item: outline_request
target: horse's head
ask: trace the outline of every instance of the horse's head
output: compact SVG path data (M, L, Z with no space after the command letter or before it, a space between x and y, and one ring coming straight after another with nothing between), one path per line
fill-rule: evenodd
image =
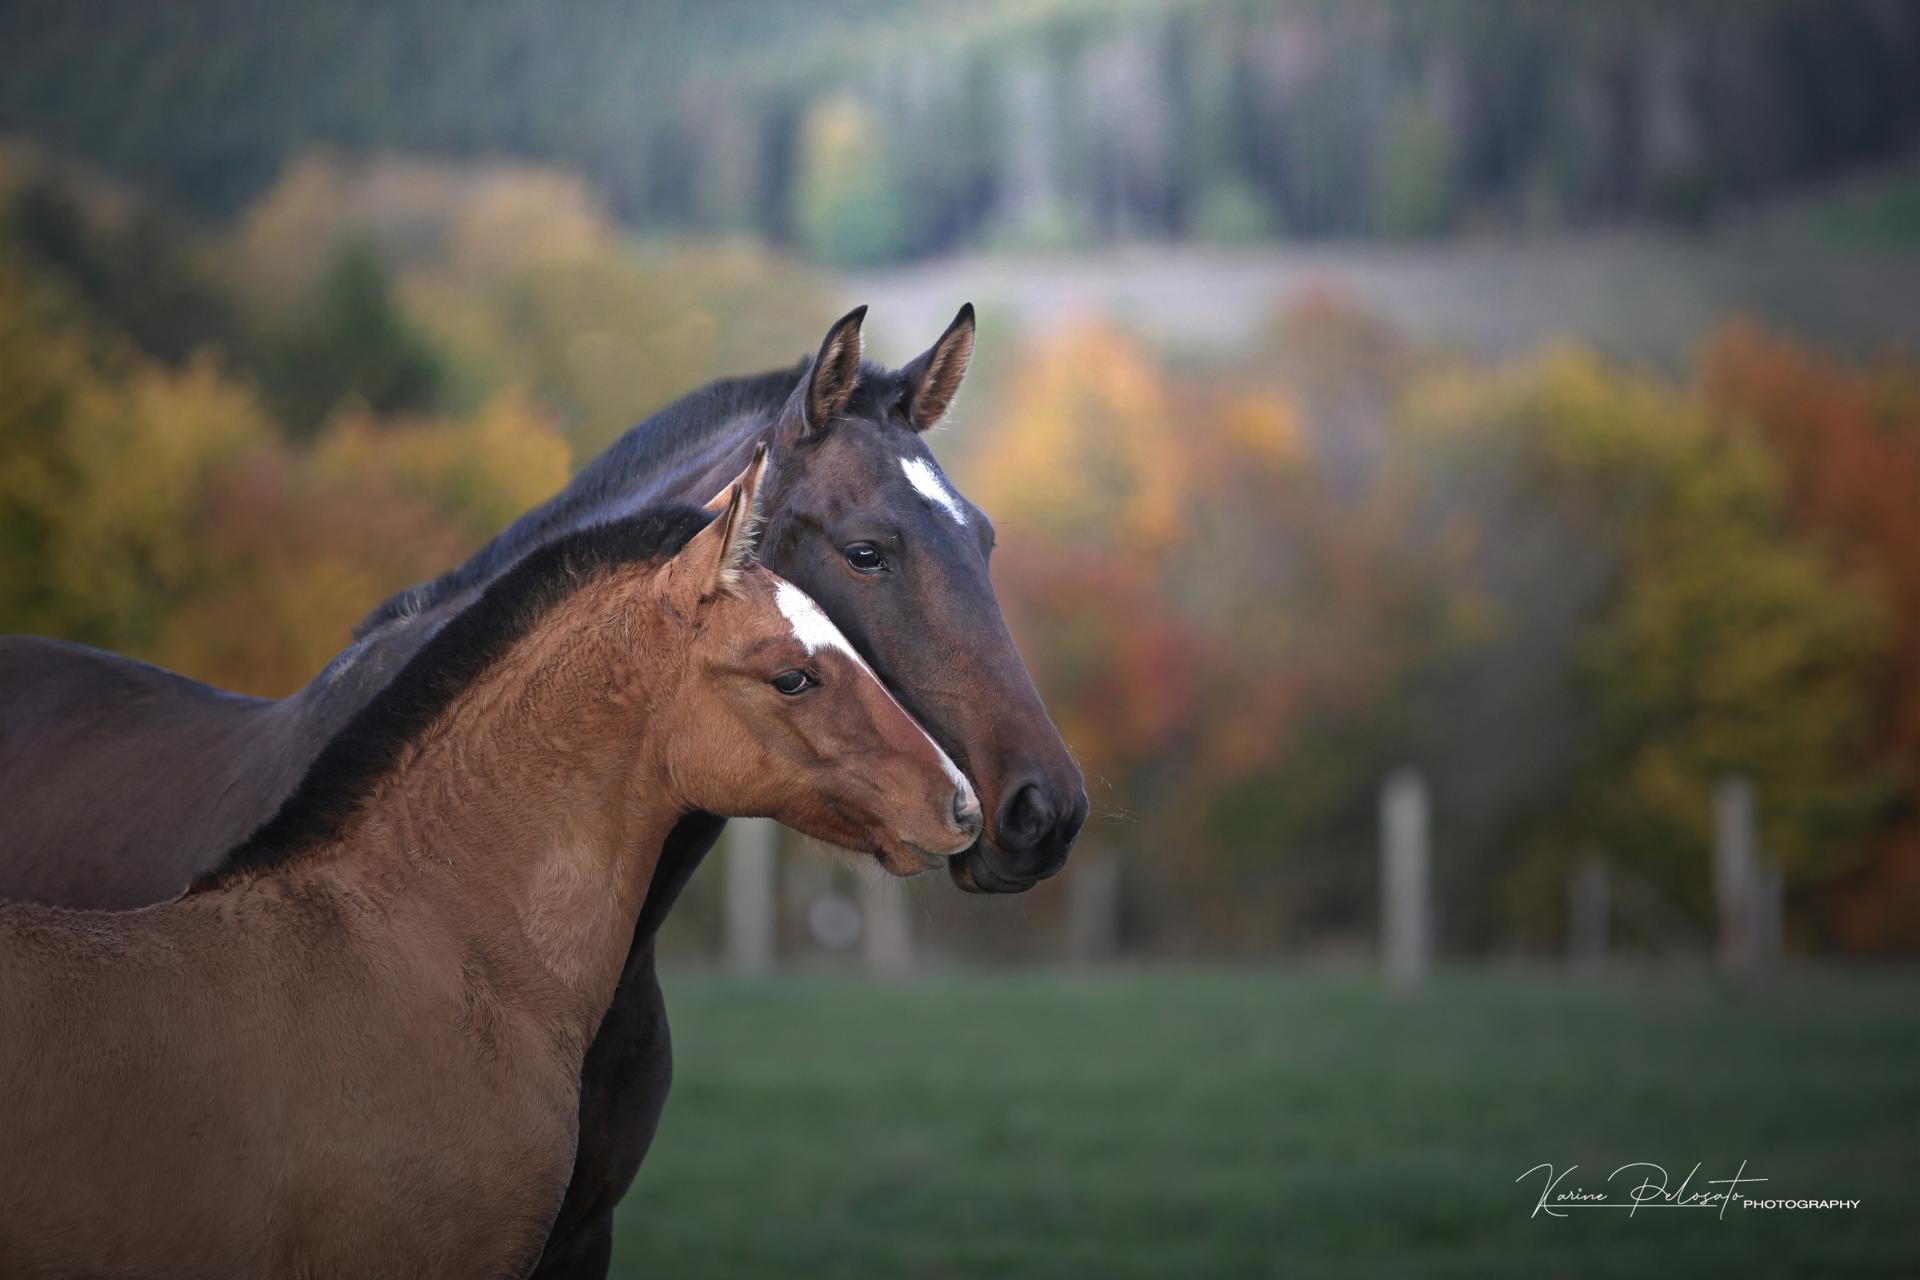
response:
M751 561L765 457L764 447L719 500L717 517L662 568L663 598L684 632L684 669L670 705L655 708L652 729L666 741L666 772L689 805L725 816L765 815L835 845L872 855L889 871L903 876L932 868L974 844L983 822L975 792L947 755L908 714L806 593Z
M864 306L834 324L773 428L776 463L767 483L767 523L761 553L765 564L816 599L909 709L970 776L984 808L986 824L981 841L948 864L956 884L973 892L1018 892L1060 870L1086 816L1083 777L1048 716L1007 630L988 572L995 537L992 523L949 483L925 444L924 433L943 418L971 359L975 316L968 305L930 349L897 371L862 364L859 332Z

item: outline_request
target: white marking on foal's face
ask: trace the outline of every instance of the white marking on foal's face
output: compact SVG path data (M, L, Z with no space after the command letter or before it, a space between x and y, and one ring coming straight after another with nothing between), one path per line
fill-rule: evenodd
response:
M865 664L837 627L808 595L790 582L783 580L778 583L775 594L777 607L790 624L793 633L810 656L822 648L838 649L864 668Z
M970 804L976 800L970 782L926 731L897 701L881 680L830 619L806 593L792 583L781 580L776 587L775 602L783 616L789 621L793 634L810 656L823 648L835 649L844 654L877 685L893 704L921 733L935 753L941 766L949 779Z
M960 501L929 462L920 458L902 458L901 464L902 469L913 488L923 497L946 511L959 525L966 526L968 520Z

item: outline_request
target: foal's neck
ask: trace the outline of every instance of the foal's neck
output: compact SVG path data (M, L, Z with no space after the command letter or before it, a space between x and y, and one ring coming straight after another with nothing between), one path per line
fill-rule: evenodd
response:
M664 764L662 735L648 728L680 677L680 640L664 610L637 595L647 571L627 568L565 600L505 657L461 694L376 789L323 869L403 911L426 910L460 934L497 939L523 950L573 997L588 1039L611 1000L664 840L687 808L675 795Z

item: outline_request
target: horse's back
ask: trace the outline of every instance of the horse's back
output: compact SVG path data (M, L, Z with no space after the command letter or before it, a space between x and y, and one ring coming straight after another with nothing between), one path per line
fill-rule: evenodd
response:
M259 732L278 704L224 692L149 665L86 647L32 637L0 637L0 898L95 909L143 906L175 895L272 810L270 803L234 798L245 775L270 770Z

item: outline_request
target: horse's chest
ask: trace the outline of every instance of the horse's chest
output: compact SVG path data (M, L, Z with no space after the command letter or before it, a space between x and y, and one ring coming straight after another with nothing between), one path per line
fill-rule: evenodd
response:
M576 1116L571 1093L557 1100L552 1085L533 1081L523 1088L464 1089L449 1081L449 1108L398 1120L387 1142L374 1142L335 1172L309 1180L285 1207L290 1229L277 1251L293 1274L376 1274L454 1276L519 1274L536 1258L561 1204L574 1157Z
M406 1063L384 1053L368 1054L338 1075L326 1106L304 1113L289 1146L306 1154L297 1174L285 1180L269 1217L278 1227L274 1271L292 1274L505 1275L536 1256L561 1202L573 1161L576 1137L578 1076L532 1031L503 1019L488 1053L474 1052L456 1019L435 1020L431 1030L415 1027Z

